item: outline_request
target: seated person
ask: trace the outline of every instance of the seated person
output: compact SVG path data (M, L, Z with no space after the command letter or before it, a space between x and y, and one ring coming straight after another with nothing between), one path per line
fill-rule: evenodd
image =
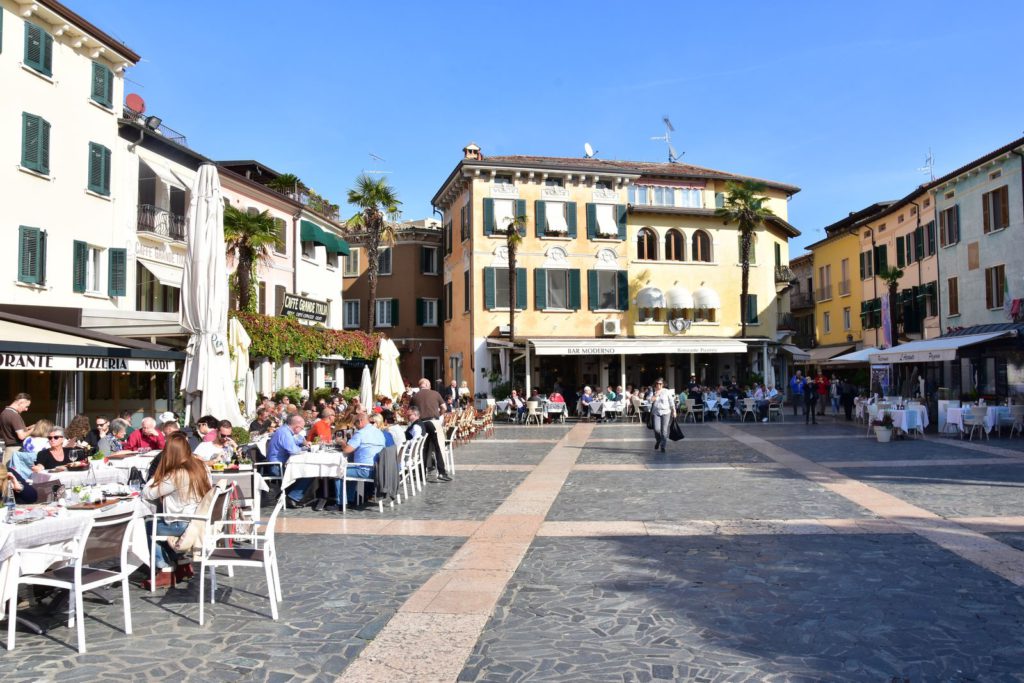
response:
M559 393L554 391L548 395L548 402L559 403L564 404L565 400L563 396Z
M758 415L763 423L768 421L768 407L774 403L779 403L779 393L774 387L769 385L766 390L762 391L762 397L758 402Z
M104 416L98 416L95 421L95 427L86 434L85 440L92 449L98 449L98 445L101 439L109 434L110 420Z
M64 471L72 463L83 459L88 465L88 460L84 458L84 453L79 449L65 449L64 445L65 439L63 427L53 427L48 434L49 448L39 452L36 458L36 464L31 469L36 472L48 470Z
M266 408L262 407L257 410L256 418L249 424L249 431L251 436L259 436L271 431L273 427L273 421L270 417L269 411Z
M591 412L591 405L594 400L594 397L590 386L585 386L583 392L579 400L579 410L578 408L579 417L589 419Z
M0 496L5 499L9 488L13 488L14 495L16 504L32 504L37 502L38 498L38 491L16 471L12 469L8 470L4 465L0 464Z
M513 389L510 394L508 403L506 409L510 414L514 414L516 420L520 420L526 411L526 403L519 395L517 390Z
M229 420L221 420L213 440L201 442L194 452L195 456L206 462L229 462L232 456L238 449L237 443L232 439L233 425Z
M303 450L298 439L304 427L304 419L300 416L293 413L282 427L276 430L267 445L267 461L280 464L276 468L272 468L271 476L282 476L285 464L291 456ZM302 499L313 480L309 478L304 478L296 481L288 491L287 506L291 509L299 507Z
M618 396L614 390L612 386L609 385L606 389L605 396L606 401L614 401L618 400Z
M389 397L384 397L381 402L381 416L386 424L395 424L395 416L393 400Z
M335 411L330 406L320 410L319 417L313 424L306 434L304 442L307 446L313 443L328 444L334 443L334 429Z
M356 431L348 441L341 440L340 444L343 452L347 455L351 454L352 458L347 467L347 476L370 478L374 475L373 467L376 463L379 454L385 446L385 435L371 423L367 414L363 409L354 414ZM345 502L342 498L341 479L335 481L335 496L339 508ZM357 482L348 482L347 496L346 501L355 498Z
M40 419L33 426L28 437L23 440L22 447L22 451L30 453L38 453L47 448L49 444L47 437L54 424L48 419Z
M126 449L138 452L147 452L155 450L163 450L165 443L164 435L156 427L156 421L152 417L147 417L142 420L140 429L136 430L129 435L126 445Z
M104 456L123 456L132 452L124 446L128 425L124 420L117 418L110 422L110 433L100 439L97 446L97 453Z

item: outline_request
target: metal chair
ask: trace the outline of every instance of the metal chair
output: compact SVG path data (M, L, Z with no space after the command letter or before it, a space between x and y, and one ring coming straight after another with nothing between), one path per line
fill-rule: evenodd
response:
M777 400L772 400L769 402L767 416L770 423L772 420L772 416L774 415L778 416L780 422L784 422L785 415L783 410L781 401Z
M742 398L743 406L741 416L741 422L744 422L747 415L749 414L754 422L757 422L756 404L756 400L752 398Z

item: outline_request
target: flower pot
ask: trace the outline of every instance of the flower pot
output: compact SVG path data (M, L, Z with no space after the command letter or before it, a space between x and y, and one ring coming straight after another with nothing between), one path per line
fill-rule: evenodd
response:
M887 443L891 441L892 435L892 428L880 426L875 426L874 429L876 436L878 442L883 443Z

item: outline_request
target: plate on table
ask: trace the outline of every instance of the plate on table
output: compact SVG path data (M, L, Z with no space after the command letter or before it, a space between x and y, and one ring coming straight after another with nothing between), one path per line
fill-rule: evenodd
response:
M120 501L114 500L108 500L103 502L93 502L72 504L67 506L67 509L72 510L96 510L105 508L116 504Z

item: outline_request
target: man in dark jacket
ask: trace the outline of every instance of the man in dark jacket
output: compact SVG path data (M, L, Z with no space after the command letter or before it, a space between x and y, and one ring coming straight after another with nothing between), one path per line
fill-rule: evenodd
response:
M805 417L805 424L817 424L815 410L815 408L818 396L817 391L817 386L814 380L808 374L801 388L804 403Z

